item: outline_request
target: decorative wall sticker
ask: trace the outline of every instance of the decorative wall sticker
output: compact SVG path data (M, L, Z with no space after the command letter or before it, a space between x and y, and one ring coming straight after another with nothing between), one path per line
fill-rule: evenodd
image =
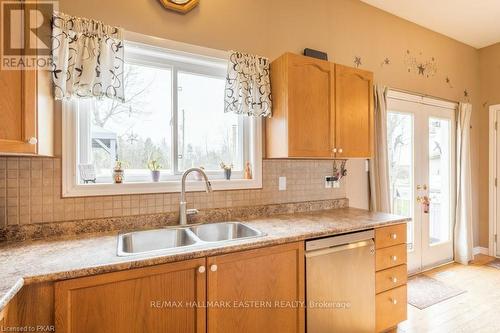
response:
M453 85L451 83L451 79L447 76L445 80L446 83L448 84L449 88L453 88Z
M200 0L159 0L166 9L172 10L184 14L190 11L198 5L199 1Z
M436 61L434 57L426 60L422 59L422 52L419 53L418 57L414 55L407 49L404 60L407 67L408 73L415 73L424 77L428 78L435 75L437 71L437 65Z
M382 61L380 66L382 67L386 65L390 65L390 63L391 63L389 58L387 57Z
M362 62L361 57L357 56L355 56L354 61L354 63L357 68L362 65Z
M469 93L467 89L465 89L463 93L464 94L464 98L468 98L469 97Z

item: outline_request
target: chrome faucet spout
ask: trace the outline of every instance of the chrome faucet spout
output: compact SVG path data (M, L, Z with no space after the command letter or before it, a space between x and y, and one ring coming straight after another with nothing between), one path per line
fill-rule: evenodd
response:
M190 168L185 171L182 176L181 183L180 205L179 214L179 225L187 225L187 218L188 212L187 207L186 209L187 204L185 196L186 188L186 180L188 175L192 172L198 172L203 177L205 182L206 192L208 193L212 191L212 187L207 175L203 169L199 168ZM195 211L192 212L195 213Z

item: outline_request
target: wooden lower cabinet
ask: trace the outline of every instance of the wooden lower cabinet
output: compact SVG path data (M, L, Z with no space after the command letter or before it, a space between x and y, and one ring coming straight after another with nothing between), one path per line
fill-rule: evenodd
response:
M297 305L305 300L304 271L304 247L303 242L289 244L212 257L207 259L208 275L207 301L222 306L208 307L208 333L249 332L261 333L268 332L285 332L289 333L305 331L305 308ZM224 309L223 304L230 305Z
M292 306L304 301L304 261L303 242L299 242L222 255L117 272L62 281L55 283L55 323L57 333L92 333L137 332L173 333L232 332L304 332L305 326L304 308Z
M56 332L61 333L100 333L128 332L183 333L193 332L200 333L205 331L206 316L204 307L191 306L196 302L203 303L205 299L206 289L206 273L198 268L205 266L205 259L201 258L155 266L63 281L55 284L55 310Z
M401 322L407 319L407 256L406 233L406 224L399 224L380 228L375 231L376 265L376 332L383 332L392 330Z
M399 287L386 291L376 295L376 307L377 311L376 330L378 332L384 331L396 326L407 318L407 286L404 285Z
M6 323L6 319L5 319L7 314L8 308L9 307L5 307L4 309L0 311L0 332L5 331Z
M51 282L46 282L42 283L24 285L21 289L0 312L0 332L18 332L25 327L31 331L37 331L54 332L54 284Z

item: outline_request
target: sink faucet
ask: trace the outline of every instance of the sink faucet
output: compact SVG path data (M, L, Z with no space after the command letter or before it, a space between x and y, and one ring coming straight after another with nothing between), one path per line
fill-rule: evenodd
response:
M197 214L197 209L187 210L187 204L185 196L185 185L187 176L192 172L196 171L200 173L205 180L206 190L207 193L211 192L212 190L211 184L206 174L203 169L199 168L190 168L185 171L182 176L181 185L180 205L179 216L179 225L187 225L187 215Z

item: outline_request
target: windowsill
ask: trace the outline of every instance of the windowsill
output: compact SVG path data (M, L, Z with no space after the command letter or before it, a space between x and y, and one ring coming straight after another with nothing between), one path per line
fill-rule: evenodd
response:
M113 195L149 194L160 193L179 193L181 190L181 181L162 181L160 182L140 182L116 184L90 184L74 185L63 188L62 197L68 197L100 196ZM262 188L262 181L258 179L239 179L229 180L215 179L211 181L213 191L247 189L257 189ZM186 182L186 192L205 191L205 182L191 180Z

